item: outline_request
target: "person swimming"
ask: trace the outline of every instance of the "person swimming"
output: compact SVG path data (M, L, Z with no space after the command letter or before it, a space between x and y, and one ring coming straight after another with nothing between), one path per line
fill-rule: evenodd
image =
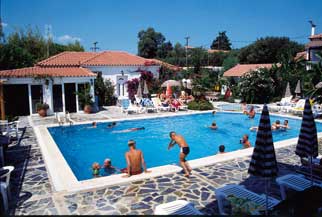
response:
M219 148L218 154L222 154L226 153L225 150L225 146L224 145L220 145Z
M271 129L273 130L277 130L281 129L282 125L281 127L280 120L276 120L274 124L273 122Z
M92 173L93 177L98 177L100 174L100 168L101 168L99 164L100 163L94 162L92 165Z
M145 130L145 127L140 127L138 128L131 128L123 130L117 131L112 131L112 133L124 133L137 131L141 130Z
M110 175L115 173L116 171L116 169L113 165L112 167L112 163L110 159L108 158L107 157L104 161L103 168L106 175Z
M97 126L97 122L94 121L94 123L93 121L90 127L86 127L89 128L96 128Z
M112 128L116 126L116 122L111 122L113 123L109 123L107 126L107 128Z
M281 124L281 129L286 130L286 129L290 129L288 122L288 120L284 120L284 122L282 126Z
M255 117L256 113L254 109L254 106L251 106L249 112L246 111L245 114L248 115L249 118L252 119Z
M248 148L252 147L251 146L251 143L249 142L249 138L247 134L245 134L240 141L240 143L243 145L243 149Z
M213 130L219 129L218 128L218 127L215 121L213 121L211 125L211 126L208 127Z

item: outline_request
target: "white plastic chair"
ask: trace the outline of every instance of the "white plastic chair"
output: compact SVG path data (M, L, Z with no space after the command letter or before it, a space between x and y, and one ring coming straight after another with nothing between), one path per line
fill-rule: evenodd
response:
M161 102L159 98L154 98L150 99L152 100L154 106L160 111L168 111L170 110L170 106L162 106Z
M289 174L281 177L276 178L276 182L279 184L280 188L281 196L283 200L286 199L286 189L289 188L293 189L297 191L302 191L306 189L307 188L311 187L311 181L305 178L306 177L300 174ZM321 183L313 182L313 185L316 185L322 187L322 185Z
M122 112L127 113L125 114L129 114L129 112L133 112L138 113L138 109L134 107L129 99L121 99L121 108Z
M192 203L184 200L178 200L174 201L156 206L154 213L156 215L203 215L200 211L195 208Z
M5 178L6 178L6 182L5 182L8 187L10 183L10 177L11 173L14 169L14 167L12 166L6 166L2 167L3 170L7 170L5 169L9 170L9 171L1 176L0 175L0 179Z
M241 198L248 199L252 201L257 204L265 207L266 205L266 194L260 195L246 189L244 186L240 185L231 184L225 186L221 188L216 189L215 192L216 198L218 202L219 213L222 215L226 214L224 210L224 200L230 195ZM272 208L280 202L280 201L272 197L268 197L268 209Z
M9 202L8 202L11 197L10 190L10 177L11 173L14 169L14 167L12 166L6 166L1 168L4 170L8 169L8 172L7 172L1 176L0 175L0 179L5 178L5 182L0 182L0 194L2 195L3 201L4 212L7 214L9 207Z

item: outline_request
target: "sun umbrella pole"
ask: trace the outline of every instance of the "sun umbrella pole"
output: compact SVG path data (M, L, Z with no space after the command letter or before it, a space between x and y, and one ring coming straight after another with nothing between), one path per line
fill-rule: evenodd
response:
M310 156L310 168L311 182L311 186L313 186L313 175L312 162L312 156Z
M268 188L267 184L268 186L267 179L269 178L265 177L264 180L265 178L265 191L266 195L265 198L266 196L265 207L265 214L267 217L268 213Z

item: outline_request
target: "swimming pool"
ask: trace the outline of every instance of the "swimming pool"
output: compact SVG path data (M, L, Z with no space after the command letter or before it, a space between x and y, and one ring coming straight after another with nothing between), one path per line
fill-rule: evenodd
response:
M236 113L226 113L218 112L215 116L210 113L157 118L138 120L119 121L115 128L111 129L106 128L108 122L97 124L97 128L90 128L91 124L86 124L64 127L49 127L48 129L51 135L74 174L79 181L92 178L91 168L92 162L98 162L102 164L105 158L110 158L114 166L118 168L124 168L126 165L124 154L128 150L127 141L133 138L137 143L137 148L143 151L146 163L148 168L153 167L170 164L177 164L179 149L177 146L168 152L167 148L169 141L169 132L174 131L184 136L190 146L191 151L188 157L188 160L209 156L217 153L218 146L222 144L226 145L226 151L233 151L241 148L239 141L243 134L249 134L251 143L254 144L256 137L256 132L250 132L249 127L258 125L260 115L256 115L255 119L251 120L242 114ZM273 137L274 141L279 141L291 138L297 137L300 129L301 120L293 119L288 118L291 129L287 131L274 132ZM145 130L126 133L112 133L115 131L127 129L134 127L145 127ZM216 121L219 128L215 132L206 127L210 125L212 121ZM271 115L271 122L279 119L283 122L284 118ZM318 132L322 132L322 123L317 123Z
M242 111L242 105L239 103L227 103L229 104L225 104L217 105L217 106L220 110L227 111ZM254 106L255 111L259 112L261 108L261 107L257 105L248 105L246 106L247 110L249 110L251 106Z

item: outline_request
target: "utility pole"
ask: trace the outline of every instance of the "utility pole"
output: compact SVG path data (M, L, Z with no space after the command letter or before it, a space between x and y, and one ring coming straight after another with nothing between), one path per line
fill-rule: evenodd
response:
M95 52L99 49L101 48L97 47L98 42L97 41L93 43L94 46L90 48L91 50Z
M48 58L50 54L50 50L51 34L51 25L47 25L46 23L45 27L45 31L47 36L47 42L46 53L46 57Z
M186 50L185 48L186 54L186 65L188 71L188 49L189 41L190 37L188 35L186 38L185 36L186 42Z
M2 4L1 0L0 0L0 42L4 42L5 41L3 29L2 20L1 8L2 9L1 7L2 6L1 3Z

